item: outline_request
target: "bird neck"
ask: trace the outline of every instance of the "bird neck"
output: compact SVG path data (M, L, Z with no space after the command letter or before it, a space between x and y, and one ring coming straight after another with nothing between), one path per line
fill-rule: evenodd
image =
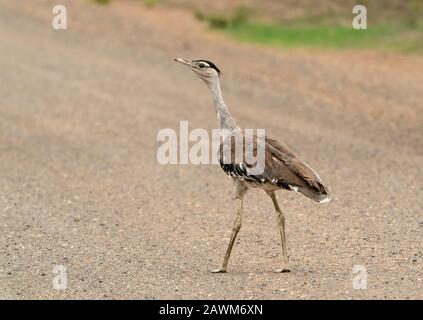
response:
M220 129L225 129L233 131L239 128L231 116L227 108L223 99L220 86L220 82L218 78L216 78L212 81L206 82L210 89L215 110L216 111Z

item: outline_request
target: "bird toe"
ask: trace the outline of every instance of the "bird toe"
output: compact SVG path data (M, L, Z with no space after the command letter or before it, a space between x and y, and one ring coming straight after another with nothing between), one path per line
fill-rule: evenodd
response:
M290 271L290 269L286 268L282 268L278 269L275 269L274 272L279 273L289 273Z
M213 273L226 273L227 271L228 270L221 268L217 268L219 269L214 269L210 271Z

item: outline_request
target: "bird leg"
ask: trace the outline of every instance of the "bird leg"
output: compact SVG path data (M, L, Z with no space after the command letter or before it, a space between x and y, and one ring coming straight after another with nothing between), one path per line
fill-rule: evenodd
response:
M285 232L285 218L280 208L274 191L271 192L267 192L267 193L271 198L273 202L277 215L277 222L281 238L281 242L283 258L283 267L280 269L273 270L279 273L290 272L289 268L288 267L288 263L287 250Z
M223 263L221 268L212 270L213 273L226 273L228 263L233 246L237 235L241 227L242 221L242 214L243 200L247 187L240 182L235 180L236 207L235 219L233 225L230 241L224 257Z

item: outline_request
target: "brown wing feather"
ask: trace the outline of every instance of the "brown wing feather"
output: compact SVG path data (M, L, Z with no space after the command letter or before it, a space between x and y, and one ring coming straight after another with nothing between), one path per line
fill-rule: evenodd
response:
M231 138L227 138L221 145L219 150L220 162L222 168L228 175L263 186L286 189L298 191L310 198L317 201L327 201L330 199L328 190L317 173L306 164L297 158L287 145L273 139L265 137L265 156L264 171L259 172L253 169L253 165L248 163L245 158L245 144L252 144L254 154L257 154L257 136L246 136L241 133L237 133L243 135L238 137L244 139L244 147L243 151L244 157L242 163L237 163L235 155L235 139ZM230 147L229 152L228 159L225 159L223 150Z
M323 182L317 173L306 164L297 158L291 151L287 145L270 138L266 138L266 170L265 172L266 178L273 182L276 178L276 183L282 185L284 188L287 184L292 189L298 188L298 191L311 198L317 201L321 201L329 198L329 193Z

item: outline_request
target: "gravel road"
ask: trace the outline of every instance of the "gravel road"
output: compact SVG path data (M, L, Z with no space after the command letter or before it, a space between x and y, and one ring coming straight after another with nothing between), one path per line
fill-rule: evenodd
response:
M423 61L423 57L359 51L282 50L238 43L209 31L187 11L162 8L147 9L130 1L117 1L105 7L83 0L61 1L68 7L68 31L53 30L51 25L53 1L0 1L0 299L104 299L208 299L328 299L423 298ZM298 194L282 191L277 196L286 215L291 274L273 274L272 269L279 266L281 253L275 215L270 200L261 190L251 191L246 198L243 225L233 251L227 274L211 274L210 270L220 265L230 234L234 211L232 183L217 165L160 165L155 157L158 149L157 133L164 128L179 130L179 121L188 119L190 128L215 129L217 123L207 87L190 72L172 61L173 57L206 58L213 61L223 70L222 83L224 97L235 119L243 128L266 128L268 134L291 145L301 157L320 173L333 192L334 201L320 205ZM356 264L367 269L367 289L355 290L352 285ZM58 265L66 267L67 290L55 290L53 268Z

